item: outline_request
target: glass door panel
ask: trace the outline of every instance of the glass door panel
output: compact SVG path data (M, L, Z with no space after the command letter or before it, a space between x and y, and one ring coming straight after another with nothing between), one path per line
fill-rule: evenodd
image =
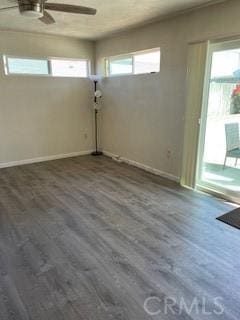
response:
M216 45L211 47L208 71L207 87L204 94L208 96L205 100L207 102L205 108L203 106L203 112L201 122L200 158L198 170L197 185L204 188L210 189L216 192L221 193L236 200L240 201L240 43L236 47L231 43L227 43Z

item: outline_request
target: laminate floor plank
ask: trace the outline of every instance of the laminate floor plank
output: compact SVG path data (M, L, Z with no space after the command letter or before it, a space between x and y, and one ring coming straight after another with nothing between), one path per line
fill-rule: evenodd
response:
M127 165L117 163L106 157L95 158L90 156L73 158L4 169L0 169L0 320L16 319L21 320L157 320L197 320L201 319L222 320L239 320L240 312L238 307L240 299L240 232L216 220L217 216L231 210L231 205L215 198L181 188L178 184ZM196 298L199 311L205 302L208 310L213 311L216 306L213 301L219 296L224 309L224 314L196 312L188 312L187 308L182 308L181 298L189 308ZM153 316L144 311L144 302L152 296L158 304L152 306L152 311L158 308L162 312ZM164 314L165 302L171 298L178 300L173 309Z

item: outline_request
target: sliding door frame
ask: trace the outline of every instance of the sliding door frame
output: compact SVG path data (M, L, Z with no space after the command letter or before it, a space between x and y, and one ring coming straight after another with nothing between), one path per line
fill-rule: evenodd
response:
M205 70L209 41L201 41L201 42L189 43L188 50L187 77L186 90L186 104L184 122L184 138L183 149L182 166L180 184L186 188L195 189L196 183L196 174L198 150L199 134L199 120L201 115L204 83L205 77Z
M204 83L203 96L203 101L202 105L201 116L199 120L200 125L197 161L196 172L196 184L195 188L202 191L206 192L215 196L219 196L224 199L239 203L240 203L240 197L239 192L235 192L230 190L207 182L201 183L202 170L205 142L206 131L208 110L209 98L210 83L211 77L212 61L213 53L215 52L240 48L240 39L236 39L238 40L233 40L217 42L211 42L208 47L207 57L206 62L206 70Z

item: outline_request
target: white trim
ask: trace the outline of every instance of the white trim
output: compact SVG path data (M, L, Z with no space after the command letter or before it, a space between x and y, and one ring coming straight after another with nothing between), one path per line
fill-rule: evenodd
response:
M75 152L64 154L53 155L49 156L39 157L31 159L27 159L16 161L7 162L3 163L0 163L0 168L4 168L18 166L29 164L37 163L42 162L55 160L60 159L68 158L86 155L90 155L93 150L86 150L88 151L83 151Z
M133 160L128 159L124 157L119 156L107 151L103 151L103 154L109 157L118 162L121 162L134 166L143 170L151 173L176 182L180 182L180 178L169 173L167 173L158 169L150 167L150 166L137 162Z

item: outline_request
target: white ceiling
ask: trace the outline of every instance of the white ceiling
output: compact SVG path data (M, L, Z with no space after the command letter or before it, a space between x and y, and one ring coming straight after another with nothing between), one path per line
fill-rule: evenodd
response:
M42 23L38 20L32 20L28 18L20 16L17 10L0 12L0 29L15 30L22 31L43 33L69 36L87 39L95 39L129 28L146 23L171 14L210 3L210 4L220 0L218 0L134 0L48 0L49 2L60 3L65 3L92 7L98 9L97 16L87 16L63 13L51 12L56 21L56 24L47 26ZM17 0L0 0L0 7L5 7Z

